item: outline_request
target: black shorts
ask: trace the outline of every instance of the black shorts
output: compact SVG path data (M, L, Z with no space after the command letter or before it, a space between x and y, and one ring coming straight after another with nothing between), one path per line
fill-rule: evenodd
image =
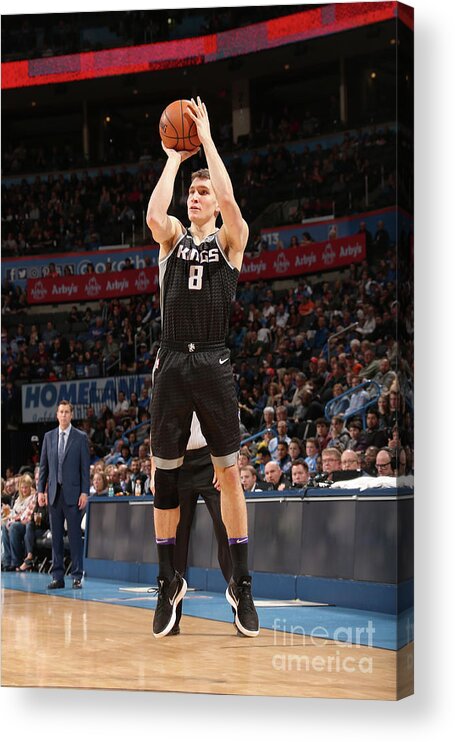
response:
M239 408L230 359L230 352L224 344L170 343L162 341L152 375L151 430L151 445L156 464L159 468L172 469L182 464L190 434L192 415L196 412L214 464L220 468L236 464L240 443Z
M220 494L215 488L213 483L214 471L208 446L202 448L186 451L183 464L179 473L178 486L180 502L184 498L196 493L197 495L214 494L219 498Z

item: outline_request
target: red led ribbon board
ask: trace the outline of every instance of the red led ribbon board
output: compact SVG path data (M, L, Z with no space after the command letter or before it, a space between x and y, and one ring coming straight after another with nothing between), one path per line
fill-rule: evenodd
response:
M259 256L254 258L245 257L239 279L241 281L251 281L282 278L290 276L295 277L304 274L333 270L354 263L360 262L366 259L366 249L364 235L354 235L354 236L328 240L320 243L315 243L295 248L282 249L263 253Z
M31 86L70 82L202 64L276 47L282 45L327 35L399 17L409 27L413 26L413 8L404 8L395 2L345 3L328 5L245 27L215 34L166 42L44 58L2 63L2 90Z
M154 293L158 288L158 266L144 269L102 273L31 279L27 279L27 299L29 304L43 304L86 301L113 298L126 298L133 295ZM360 262L366 258L365 238L362 234L299 247L265 252L257 257L245 256L239 281L253 281L272 278L280 278L335 269L353 263Z
M158 268L148 268L147 269L122 271L99 274L89 274L49 278L27 279L27 299L29 304L45 304L67 302L92 301L103 298L126 298L133 295L144 294L150 294L157 290L158 282Z

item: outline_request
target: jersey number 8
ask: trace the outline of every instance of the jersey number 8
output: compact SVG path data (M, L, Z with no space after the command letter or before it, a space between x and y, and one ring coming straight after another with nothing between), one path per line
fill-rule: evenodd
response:
M197 266L193 265L190 267L188 283L188 288L192 290L202 290L202 279L204 267L202 266Z

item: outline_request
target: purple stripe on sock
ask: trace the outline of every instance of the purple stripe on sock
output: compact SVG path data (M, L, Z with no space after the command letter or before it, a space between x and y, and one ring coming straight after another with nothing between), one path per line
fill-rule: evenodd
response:
M161 538L156 538L156 544L159 545L175 545L176 541L176 540L175 536L174 538L165 538L159 539Z
M248 542L248 536L244 536L242 537L230 538L229 537L228 542L230 546L233 545L241 543L243 544L247 544Z

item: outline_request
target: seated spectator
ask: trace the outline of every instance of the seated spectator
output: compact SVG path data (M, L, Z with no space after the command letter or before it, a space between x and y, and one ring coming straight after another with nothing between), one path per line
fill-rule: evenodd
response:
M136 483L139 483L140 491L141 495L145 494L144 489L147 475L140 471L140 463L139 458L135 457L131 460L130 467L131 475L125 489L125 494L132 495L136 495Z
M30 520L25 523L25 531L24 542L26 554L24 561L17 570L23 572L32 570L35 562L35 551L36 539L43 535L50 527L48 505L40 506L36 498L36 503Z
M298 391L298 400L293 410L294 420L303 422L305 425L308 420L313 421L323 416L324 412L324 408L318 401L313 398L313 394L310 387L306 386L303 389Z
M277 447L275 460L279 465L282 472L288 475L291 469L292 461L288 451L288 443L285 441L280 441Z
M308 465L302 458L298 458L293 460L291 470L291 488L299 490L306 488L308 485L310 476L309 471Z
M378 370L374 376L372 376L372 380L377 382L380 386L382 391L387 392L391 388L392 384L396 383L397 377L396 373L391 369L389 357L385 356L379 360Z
M283 405L279 405L276 409L276 422L277 426L280 421L285 421L287 428L287 435L292 438L295 434L296 425L294 423L289 417L287 407Z
M350 472L349 477L353 479L362 476L368 476L366 471L362 470L361 465L361 452L357 453L354 451L346 449L341 456L341 470L344 472Z
M335 481L334 474L339 471L341 471L341 452L336 448L327 448L323 450L321 455L322 459L322 477L319 481L331 482Z
M108 490L110 485L113 485L114 496L123 495L126 488L126 482L121 483L120 472L119 468L115 465L110 465L106 470L106 474Z
M90 495L99 496L108 496L108 481L106 475L100 471L95 471L93 478L93 484L90 490Z
M389 391L388 397L389 401L389 412L392 425L397 425L403 432L404 424L404 414L405 412L403 395L399 391L397 384L393 383Z
M357 454L352 450L346 449L341 455L341 470L346 471L359 472L359 458Z
M48 321L46 324L46 328L43 330L41 338L44 343L46 347L46 350L50 350L52 346L53 341L59 337L59 334L54 325L53 321Z
M97 452L94 444L90 442L89 443L89 460L91 465L93 465L100 460L100 457Z
M114 448L118 447L118 443L121 438L123 431L123 427L119 425L116 425L114 418L106 420L106 426L104 432L105 437L104 440L104 445L108 452L112 452Z
M388 440L387 433L383 430L379 430L379 417L376 409L371 408L367 410L366 421L366 429L361 434L359 441L359 448L365 451L368 447L373 446L377 448L382 448L387 446Z
M264 441L263 441L258 444L256 452L256 457L254 463L258 476L261 481L265 481L265 467L268 462L271 461L271 456L268 448L268 444Z
M317 461L319 454L318 442L317 442L316 438L307 438L305 446L306 456L304 460L308 467L310 474L317 473Z
M23 563L25 554L25 546L24 541L26 528L26 524L31 519L36 503L36 492L33 487L33 478L28 474L24 474L19 478L17 495L12 506L8 516L2 524L1 528L3 552L2 565L2 571L14 571Z
M282 471L279 465L276 461L269 461L265 467L265 481L271 485L272 485L273 489L281 491L290 488L291 484L290 480L286 476Z
M316 436L315 436L317 447L319 452L322 452L326 448L328 444L330 439L329 424L326 419L321 417L316 420Z
M137 439L136 431L132 430L128 430L124 432L128 433L127 434L128 443L131 453L133 457L138 457L138 452L140 443ZM135 423L131 423L131 425Z
M241 467L240 472L240 476L242 487L245 492L258 492L263 490L258 482L257 473L253 465L249 465Z
M361 450L360 443L360 438L362 430L362 425L361 421L355 418L353 418L348 421L347 428L350 438L347 443L346 450L357 451Z
M287 407L292 407L292 401L294 394L296 390L296 386L292 378L292 374L285 372L282 377L282 404Z
M149 455L144 461L139 458L140 464L140 471L146 478L144 483L143 492L144 495L151 495L152 493L151 467L151 462Z
M375 350L371 347L367 347L364 352L364 364L363 368L359 372L360 380L371 380L375 376L379 369L379 362L375 356Z
M366 388L362 387L350 395L348 407L344 410L344 418L347 419L355 414L370 401L370 398ZM360 385L361 381L359 375L353 375L351 381L351 387L354 388Z
M364 463L363 467L366 472L368 476L377 476L376 461L377 454L379 449L375 446L371 446L366 449L364 456Z
M389 399L387 394L382 394L377 401L378 414L379 424L379 429L388 431L393 424L393 419L390 413L389 408Z
M395 452L385 446L377 452L375 464L378 476L396 477L397 473L397 461L396 450Z
M132 458L129 446L123 442L120 448L120 455L114 463L119 464L124 464L127 468L130 466Z
M268 445L270 453L273 459L277 461L278 455L278 447L279 443L284 442L289 446L291 439L287 433L287 424L285 420L281 420L276 424L277 430L277 435L271 439Z
M149 446L145 443L140 443L138 449L138 458L140 463L141 471L145 463L150 463L150 453Z
M291 463L298 459L303 459L304 453L301 441L297 437L293 437L290 442L288 448L288 452L291 459Z
M250 463L250 455L244 450L239 452L238 460L238 464L239 470L244 467L248 466Z
M272 429L276 434L275 411L274 406L268 405L264 408L263 415L263 422L260 426L268 429Z
M144 385L141 389L140 394L138 401L138 406L139 408L148 410L150 403L149 389L145 386Z
M280 384L276 382L270 382L267 390L268 394L267 401L267 407L276 407L277 405L281 405L282 397L282 389Z
M113 409L113 413L116 420L120 420L128 414L129 407L129 403L125 396L125 393L119 389L117 397L117 402Z
M330 413L333 415L343 415L348 407L349 405L349 399L347 396L341 397L345 391L343 385L339 383L333 384L332 393L332 398L333 399L329 400L330 404Z
M349 433L344 426L344 421L342 416L334 415L331 420L330 433L329 432L330 437L328 445L331 447L336 446L342 451L344 451L350 439Z

